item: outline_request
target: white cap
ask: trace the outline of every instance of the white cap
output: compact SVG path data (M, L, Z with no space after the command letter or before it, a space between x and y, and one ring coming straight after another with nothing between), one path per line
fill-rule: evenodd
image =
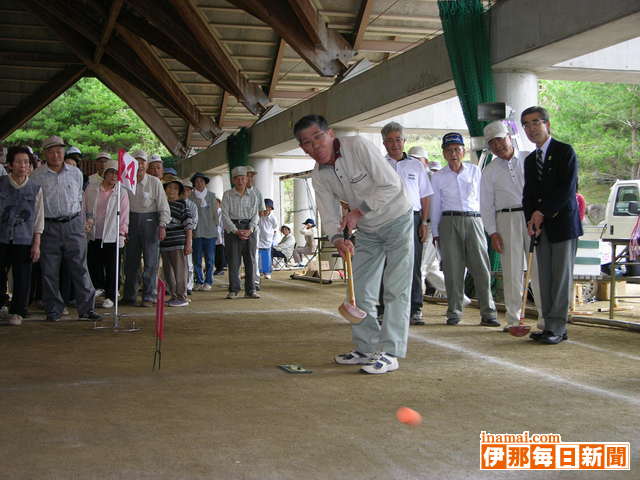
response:
M232 169L232 178L236 178L235 177L244 175L245 177L247 174L247 168L244 166L237 166Z
M110 159L106 161L105 168L105 172L110 169L112 169L118 172L118 166L119 168L118 162L119 161L115 160Z
M498 120L490 123L484 128L484 134L485 140L488 144L492 139L497 138L503 138L508 137L509 133L503 121Z
M416 157L423 158L428 158L428 154L422 146L414 146L409 149L408 154Z
M158 162L162 163L162 161L161 157L157 154L152 154L148 162L148 164Z

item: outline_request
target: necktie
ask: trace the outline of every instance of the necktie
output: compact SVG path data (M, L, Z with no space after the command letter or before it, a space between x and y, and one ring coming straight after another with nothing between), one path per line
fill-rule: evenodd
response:
M539 181L542 179L544 163L544 160L541 149L536 149L536 162L538 179Z

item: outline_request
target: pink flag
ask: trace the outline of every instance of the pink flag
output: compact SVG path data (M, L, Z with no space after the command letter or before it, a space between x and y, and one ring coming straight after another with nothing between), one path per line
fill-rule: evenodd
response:
M156 308L155 329L156 337L163 341L164 335L164 302L166 291L166 287L164 282L159 278L157 280L157 289Z
M118 180L123 186L134 194L135 194L137 182L137 178L138 162L122 148L118 154Z

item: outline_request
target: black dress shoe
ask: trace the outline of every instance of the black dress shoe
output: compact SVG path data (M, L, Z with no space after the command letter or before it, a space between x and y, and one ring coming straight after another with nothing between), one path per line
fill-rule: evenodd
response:
M485 319L481 319L481 321L480 325L482 326L495 327L499 327L500 325L500 323L494 318L489 318Z
M530 338L534 340L539 341L542 337L547 336L555 336L553 332L545 330L546 331L541 331L533 332L530 334ZM562 341L564 341L568 339L568 335L566 331L565 331L561 337L562 337Z
M446 320L446 324L449 325L455 325L459 324L460 320L460 318L449 318Z
M564 339L564 335L557 335L552 334L548 335L543 335L537 340L539 343L546 344L557 344L561 343Z
M79 320L82 321L98 321L102 320L102 316L98 314L94 311L90 311L87 313L79 316Z

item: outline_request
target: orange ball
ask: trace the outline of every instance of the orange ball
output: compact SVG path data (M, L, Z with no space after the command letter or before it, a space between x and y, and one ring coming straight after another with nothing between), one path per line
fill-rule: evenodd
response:
M396 413L396 416L399 421L407 425L416 426L422 423L422 415L416 411L410 408L406 407L399 407Z

